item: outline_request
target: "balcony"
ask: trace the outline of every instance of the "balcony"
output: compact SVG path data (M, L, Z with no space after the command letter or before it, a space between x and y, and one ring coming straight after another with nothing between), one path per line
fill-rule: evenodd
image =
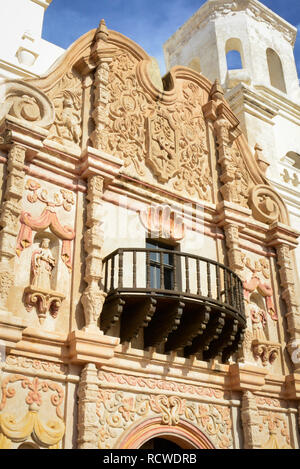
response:
M104 258L104 288L107 295L101 316L100 326L104 333L119 335L121 343L130 342L138 337L143 337L143 348L156 347L164 353L175 351L186 357L196 356L204 361L219 357L224 363L238 350L242 343L246 322L245 318L242 282L236 274L222 264L197 256L167 249L141 249L127 248L117 250Z

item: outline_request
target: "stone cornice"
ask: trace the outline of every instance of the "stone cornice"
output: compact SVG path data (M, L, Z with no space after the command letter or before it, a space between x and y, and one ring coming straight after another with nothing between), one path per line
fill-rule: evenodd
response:
M274 125L273 119L280 113L284 113L284 117L288 119L295 124L300 125L300 106L286 97L278 93L273 89L260 85L256 86L254 88L242 83L237 86L226 93L226 98L229 102L231 107L235 110L239 106L243 106L244 111L254 115L259 118L266 121L270 124Z
M209 0L179 29L164 43L164 50L173 53L176 49L178 43L186 44L192 36L195 30L210 20L214 20L220 17L239 12L245 11L249 17L257 21L263 21L271 25L276 30L282 33L286 39L292 46L295 44L297 32L297 28L290 24L278 15L261 3L256 0L248 0L230 1L224 2L224 0Z

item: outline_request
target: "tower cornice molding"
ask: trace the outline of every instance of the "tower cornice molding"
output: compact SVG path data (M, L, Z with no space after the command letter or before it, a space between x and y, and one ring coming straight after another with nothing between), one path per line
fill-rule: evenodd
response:
M195 30L210 20L216 20L227 15L234 14L244 11L252 19L258 21L262 21L269 24L276 30L282 33L288 42L293 46L295 44L297 33L297 28L289 23L264 5L256 0L230 0L225 2L224 0L208 0L192 17L165 42L164 49L169 51L169 53L173 53L180 41L181 46L187 43L193 35Z

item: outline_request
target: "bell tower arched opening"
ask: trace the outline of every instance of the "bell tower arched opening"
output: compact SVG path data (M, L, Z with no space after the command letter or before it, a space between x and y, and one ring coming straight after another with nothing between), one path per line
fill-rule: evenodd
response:
M271 85L276 88L285 93L287 92L286 87L283 69L282 63L280 58L276 52L272 49L268 48L266 52L269 71L270 81Z

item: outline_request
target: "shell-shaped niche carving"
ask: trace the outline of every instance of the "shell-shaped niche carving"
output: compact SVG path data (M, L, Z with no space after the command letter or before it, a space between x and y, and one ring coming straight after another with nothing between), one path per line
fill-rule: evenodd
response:
M6 80L0 84L0 120L9 115L21 120L47 129L53 122L55 117L55 113L53 105L50 100L45 94L34 87L20 80L10 81Z

